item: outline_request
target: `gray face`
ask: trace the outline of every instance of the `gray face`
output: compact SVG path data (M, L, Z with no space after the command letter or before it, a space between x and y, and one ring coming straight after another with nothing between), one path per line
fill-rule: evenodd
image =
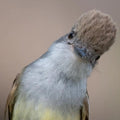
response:
M91 46L85 43L81 43L83 42L75 35L78 34L73 31L71 33L67 35L68 39L67 43L73 46L75 52L79 57L80 55L80 58L86 61L91 63L93 67L94 67L100 57L100 55L97 50L93 49L91 48L93 47L89 47Z

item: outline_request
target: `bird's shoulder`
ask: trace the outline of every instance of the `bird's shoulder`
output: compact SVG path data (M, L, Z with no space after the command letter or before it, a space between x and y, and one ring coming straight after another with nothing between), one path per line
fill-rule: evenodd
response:
M9 120L12 120L13 112L15 103L17 96L17 94L16 94L20 81L20 74L17 74L16 78L14 79L12 87L7 99L6 106L5 105L4 119L6 119L7 113L8 111L8 116Z
M89 99L88 92L86 92L86 95L83 101L83 104L80 109L80 120L89 120Z

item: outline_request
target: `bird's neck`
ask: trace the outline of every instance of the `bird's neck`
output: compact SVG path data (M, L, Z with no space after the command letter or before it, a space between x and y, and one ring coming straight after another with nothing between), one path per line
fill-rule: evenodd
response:
M87 78L90 74L92 70L92 68L91 64L88 63L84 61L77 55L76 54L70 45L67 44L63 42L61 42L56 44L51 48L50 49L51 53L50 58L51 62L56 66L54 66L56 70L64 74L68 77L75 80L82 80L87 79Z
M66 44L62 43L57 43L57 44L51 47L48 52L49 53L42 57L44 58L39 59L32 64L27 68L26 73L25 73L27 77L23 77L25 78L23 82L24 85L21 85L24 94L24 89L26 89L29 100L30 98L30 97L39 102L42 102L47 101L47 106L52 105L53 107L60 106L60 108L64 109L68 109L72 107L73 106L77 106L74 108L78 109L81 103L82 105L82 100L84 99L86 92L87 77L88 77L92 69L92 68L89 64L85 63L81 60L75 54L72 50L71 47ZM25 88L22 87L25 86ZM32 69L32 73L31 71ZM32 89L31 87L32 85Z

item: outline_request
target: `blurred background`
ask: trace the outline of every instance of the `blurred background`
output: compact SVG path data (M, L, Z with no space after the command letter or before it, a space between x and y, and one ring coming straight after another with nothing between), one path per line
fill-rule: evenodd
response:
M52 43L52 42L56 40L63 35L69 32L72 26L77 19L82 13L95 8L111 15L117 24L119 29L120 23L120 0L0 0L0 120L3 120L3 113L6 99L10 90L11 86L16 74L20 72L22 68L36 59L44 53ZM90 78L88 80L88 88L90 99L90 120L120 120L120 39L119 31L115 43L108 52L103 55L99 61L99 63L96 67L92 73Z

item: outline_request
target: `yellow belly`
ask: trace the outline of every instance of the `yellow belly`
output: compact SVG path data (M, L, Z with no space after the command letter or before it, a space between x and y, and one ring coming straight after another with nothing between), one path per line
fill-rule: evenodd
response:
M48 108L42 106L44 105L37 105L37 107L35 107L35 105L31 102L27 102L27 103L23 101L17 101L17 102L14 109L13 118L12 120L77 120L81 119L79 117L79 113L63 113L65 114L61 113L59 110L55 110Z

